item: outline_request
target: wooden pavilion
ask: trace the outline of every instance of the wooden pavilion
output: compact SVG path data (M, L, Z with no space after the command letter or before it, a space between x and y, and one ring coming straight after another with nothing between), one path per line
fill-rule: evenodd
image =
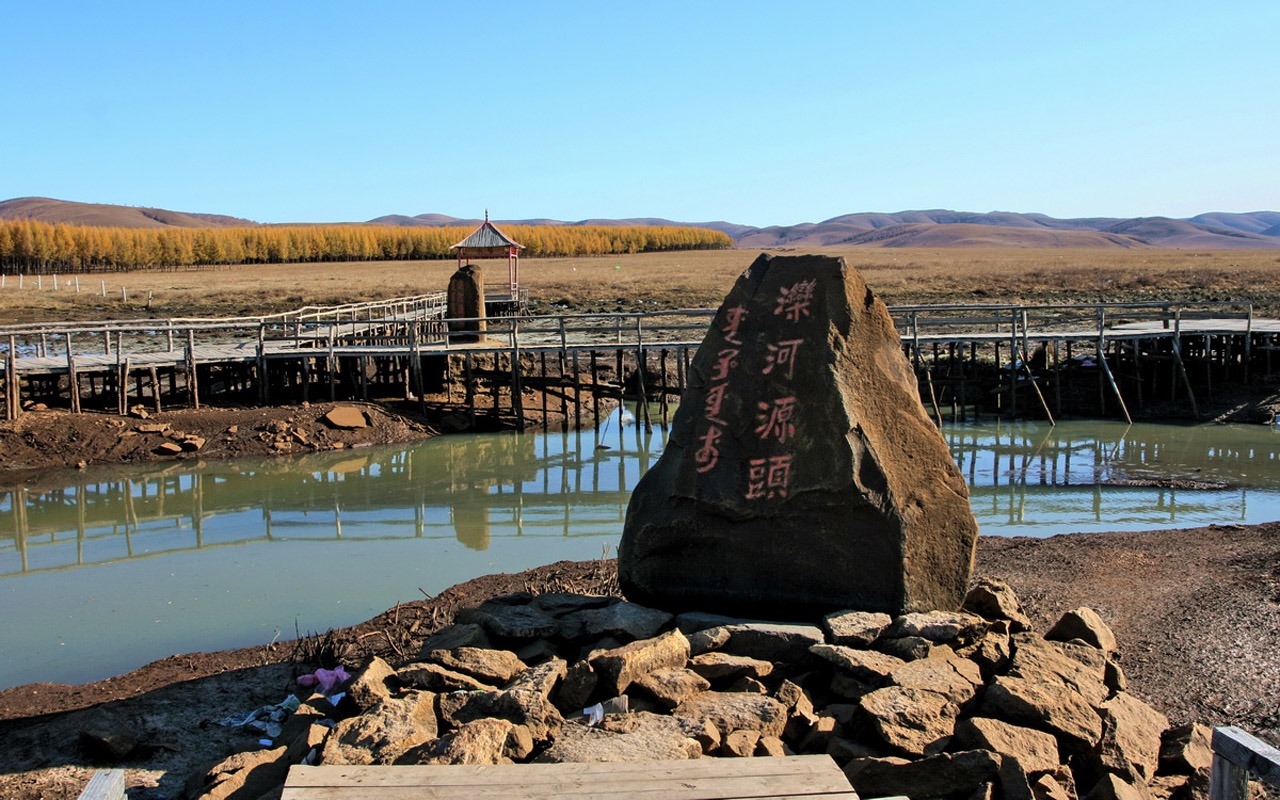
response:
M469 265L472 259L487 259L506 258L508 262L508 280L507 285L497 284L492 285L493 293L486 285L486 295L495 294L491 299L517 301L519 288L519 252L524 246L511 239L498 229L489 219L489 215L486 208L484 223L462 241L452 246L457 252L458 266ZM505 291L506 298L499 296Z

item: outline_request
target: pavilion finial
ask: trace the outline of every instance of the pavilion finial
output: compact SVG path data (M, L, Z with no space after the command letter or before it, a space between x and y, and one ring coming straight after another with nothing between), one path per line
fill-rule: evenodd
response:
M485 210L485 222L489 222L489 213L487 207Z

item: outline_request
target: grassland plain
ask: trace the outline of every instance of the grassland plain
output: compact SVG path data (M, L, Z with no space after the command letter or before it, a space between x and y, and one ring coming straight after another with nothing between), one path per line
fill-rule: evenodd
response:
M1251 301L1258 315L1280 317L1280 251L1192 251L1157 249L933 249L828 247L813 251L842 256L862 271L871 287L889 304L984 302L1067 303L1224 300ZM74 292L72 279L61 277L57 291L50 276L43 277L40 290L29 277L21 290L10 275L0 293L0 324L148 317L209 317L265 314L299 307L378 299L443 290L457 264L447 261L429 261L219 266L169 271L143 271L80 276L80 293ZM636 311L717 305L737 277L761 250L737 249L568 258L523 259L520 266L521 285L530 290L531 313ZM505 264L478 261L491 283L505 278ZM99 293L106 280L106 297Z

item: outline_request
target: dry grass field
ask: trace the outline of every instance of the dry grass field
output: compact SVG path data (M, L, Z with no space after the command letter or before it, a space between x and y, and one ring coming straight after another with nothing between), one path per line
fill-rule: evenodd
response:
M842 256L862 270L871 286L889 303L990 302L1055 303L1164 300L1252 300L1259 314L1280 317L1280 251L1236 251L1017 249L919 249L831 247L815 251ZM80 276L80 294L63 275L55 292L51 275L43 278L40 290L29 276L19 290L15 276L8 276L0 293L0 323L152 317L206 317L262 314L301 307L393 297L444 289L456 265L451 261L426 261L236 266ZM521 262L521 282L529 289L534 313L550 313L561 308L578 311L626 311L715 305L760 251L744 249L574 258L526 259ZM505 262L480 262L490 283L505 279ZM100 281L106 278L107 297L99 295ZM121 300L121 286L127 288L128 300Z

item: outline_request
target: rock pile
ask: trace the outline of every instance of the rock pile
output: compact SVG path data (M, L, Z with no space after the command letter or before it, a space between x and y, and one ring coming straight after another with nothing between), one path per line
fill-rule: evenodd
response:
M417 659L397 668L375 657L354 676L337 708L315 695L287 723L274 748L236 756L212 769L191 787L198 796L253 796L242 782L256 780L253 791L280 784L289 763L361 764L476 764L518 762L623 761L825 753L837 760L861 795L990 800L1141 800L1204 796L1211 756L1204 726L1171 727L1164 716L1127 691L1112 632L1088 607L1069 612L1044 636L1031 632L1010 589L999 581L981 580L968 592L963 611L887 614L849 611L830 614L815 624L763 623L693 612L674 616L612 597L524 593L497 598L459 614L455 623L429 637Z

